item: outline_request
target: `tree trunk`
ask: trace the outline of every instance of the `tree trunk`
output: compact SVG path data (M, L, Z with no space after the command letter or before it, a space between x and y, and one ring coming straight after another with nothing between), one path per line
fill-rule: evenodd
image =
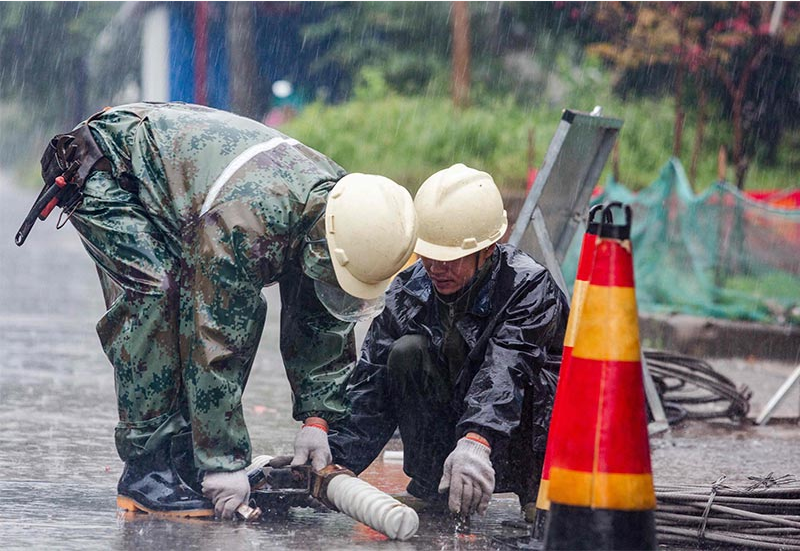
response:
M685 117L685 113L683 105L683 98L684 78L685 68L683 63L679 62L677 68L675 86L675 112L673 149L672 153L673 157L680 159L681 153L682 136Z
M745 176L747 169L748 162L744 153L744 144L743 115L744 91L740 85L734 95L732 106L733 142L733 160L735 175L735 182L736 186L739 190L743 190L745 182Z
M468 106L470 93L470 37L469 10L467 2L455 0L452 4L452 41L453 45L452 54L452 89L454 105L459 108Z
M255 64L255 47L253 25L253 4L242 2L231 2L226 5L226 37L228 50L230 71L230 94L231 110L238 114L259 120L263 114L258 111L259 102L257 96L257 76Z
M682 137L685 118L685 112L683 104L684 88L684 78L686 70L686 66L684 58L684 44L686 40L686 28L685 19L680 6L678 5L676 13L679 37L679 48L676 72L675 87L675 117L674 126L673 157L680 159L682 147Z
M68 117L67 124L63 125L66 128L78 121L85 119L90 113L86 113L87 108L86 103L88 72L86 60L83 56L75 60L71 74L71 79L72 85L63 87L67 99L64 103L67 107L66 112Z
M690 169L690 179L693 189L697 189L695 183L697 175L697 166L704 139L704 132L706 121L707 92L705 86L705 79L700 78L698 85L698 95L697 118L693 148Z
M739 190L744 190L746 173L749 167L749 159L745 151L743 120L744 105L746 94L750 79L755 71L761 64L769 49L768 43L762 43L755 52L737 80L733 83L733 79L729 79L729 90L732 95L732 114L734 129L733 160L736 177L736 185Z
M195 37L194 60L194 103L202 105L208 105L208 63L209 59L208 50L208 32L209 10L208 2L204 1L194 2L194 33Z

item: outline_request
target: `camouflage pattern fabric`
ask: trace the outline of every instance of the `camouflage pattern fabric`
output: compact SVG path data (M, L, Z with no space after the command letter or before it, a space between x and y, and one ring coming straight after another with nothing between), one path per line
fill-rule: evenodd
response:
M327 193L346 172L326 157L275 130L233 114L194 105L141 103L112 108L88 123L97 142L113 166L110 172L95 172L85 181L84 200L71 219L98 270L108 310L96 327L105 353L114 367L120 422L116 430L117 449L122 460L147 452L181 429L184 415L191 424L196 466L204 470L238 470L249 464L251 451L241 401L268 311L260 289L276 282L280 284L282 305L280 347L294 399L293 414L297 420L316 414L332 421L348 412L343 389L355 362L354 326L331 317L316 298L310 276L321 277L332 272L326 248L318 239Z

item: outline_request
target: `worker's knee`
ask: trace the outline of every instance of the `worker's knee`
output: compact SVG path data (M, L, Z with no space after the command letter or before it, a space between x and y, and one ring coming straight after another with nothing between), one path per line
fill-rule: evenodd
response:
M399 339L392 345L387 362L387 367L389 372L390 378L397 381L401 380L405 380L417 373L423 372L428 361L428 338L422 335L405 335Z

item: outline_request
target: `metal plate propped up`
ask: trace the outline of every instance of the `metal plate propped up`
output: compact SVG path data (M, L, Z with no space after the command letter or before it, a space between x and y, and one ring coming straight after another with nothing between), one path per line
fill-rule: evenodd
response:
M584 221L593 189L610 154L623 120L565 109L540 169L523 206L509 241L544 262L551 255L545 249L551 244L554 258L560 265L576 232ZM535 208L541 209L550 243L542 243L542 236L536 233L533 222ZM553 272L561 269L548 264L548 268Z

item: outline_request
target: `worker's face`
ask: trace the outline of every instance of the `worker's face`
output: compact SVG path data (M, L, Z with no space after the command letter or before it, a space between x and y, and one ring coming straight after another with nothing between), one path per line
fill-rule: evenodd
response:
M437 292L443 295L450 295L459 291L469 282L476 272L491 255L494 245L468 256L452 261L442 261L421 257L421 261Z

